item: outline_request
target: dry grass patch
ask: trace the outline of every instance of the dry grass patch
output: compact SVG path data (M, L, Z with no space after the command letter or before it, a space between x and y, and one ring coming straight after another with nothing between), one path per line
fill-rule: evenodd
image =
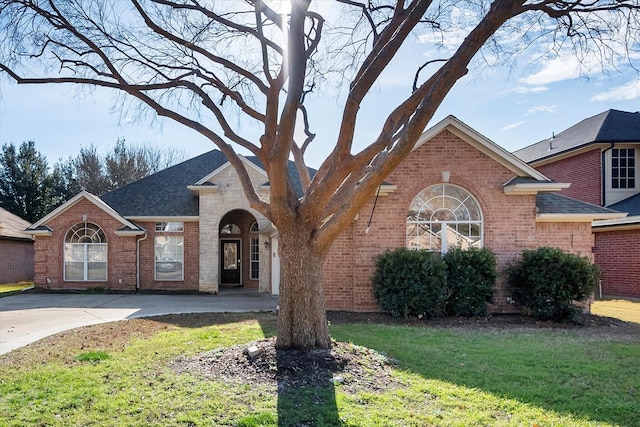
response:
M602 300L594 302L591 309L592 313L599 316L603 316L615 318L628 322L640 323L640 302L635 302L627 300L615 299L613 300Z

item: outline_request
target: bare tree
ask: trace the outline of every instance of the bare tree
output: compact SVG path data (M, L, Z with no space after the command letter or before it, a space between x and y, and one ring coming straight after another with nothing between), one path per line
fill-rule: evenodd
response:
M281 347L328 347L330 343L321 284L323 262L329 248L387 176L410 153L423 129L457 80L467 74L470 63L484 47L501 54L520 51L506 40L505 30L512 31L520 43L548 43L550 52L569 43L580 57L597 53L604 61L637 45L639 1L611 0L493 0L439 1L417 0L339 0L311 4L311 0L290 0L286 9L275 9L280 2L265 0L224 1L190 0L66 0L0 0L1 53L0 69L20 84L69 83L114 89L143 105L160 116L168 117L204 135L224 153L237 172L250 205L270 219L279 230L281 263L280 308L277 345ZM412 35L428 33L441 37L441 43L459 41L449 55L418 65L407 79L406 94L399 103L389 106L375 137L361 150L354 149L357 120L370 92ZM331 71L337 71L345 86L341 117L331 151L314 176L310 176L304 163L305 152L315 138L309 125L320 120L320 113L308 109L322 82L335 82ZM261 198L251 184L248 173L233 147L246 149L262 161L271 182L270 201ZM287 161L295 159L305 195L297 197L287 171ZM247 131L257 124L260 128L260 136L254 139ZM464 20L451 19L462 10ZM240 114L245 120L232 120Z
M54 173L64 184L67 199L83 190L100 195L142 178L185 160L186 156L184 150L173 148L164 149L147 143L141 144L127 144L124 138L119 138L113 148L104 155L99 154L96 146L92 144L88 147L81 147L79 154L64 161L60 161L54 165Z
M149 144L126 144L125 139L120 137L117 141L112 151L108 153L104 158L105 173L108 184L108 190L112 190L118 188L136 180L143 178L158 171L184 160L185 157L184 152L174 148L163 150Z

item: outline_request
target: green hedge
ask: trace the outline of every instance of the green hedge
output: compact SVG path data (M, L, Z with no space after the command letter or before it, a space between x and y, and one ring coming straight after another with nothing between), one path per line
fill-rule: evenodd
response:
M444 304L447 293L446 284L446 265L439 254L423 251L410 250L405 247L393 250L388 250L383 254L376 257L376 270L372 279L374 293L381 307L396 317L435 317L443 314Z
M600 275L600 269L591 262L589 258L567 253L558 248L542 247L535 250L527 250L523 251L519 260L509 268L509 281L515 302L527 308L533 316L539 319L561 321L574 320L582 309L573 303L585 301L591 296L597 285Z
M470 248L465 250L458 248L452 248L442 257L447 265L447 279L448 295L445 305L445 314L452 316L483 316L487 314L488 304L492 299L494 292L497 276L496 257L488 248Z
M438 253L400 248L393 250L389 250L376 258L376 270L372 280L375 297L382 308L397 317L434 317L443 315L464 316L486 315L487 311L487 303L491 301L497 276L495 255L489 250L473 248L468 250L452 249L443 257Z

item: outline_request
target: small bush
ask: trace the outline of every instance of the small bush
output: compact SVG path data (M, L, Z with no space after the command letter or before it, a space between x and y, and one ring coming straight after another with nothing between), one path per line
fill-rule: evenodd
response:
M393 250L388 250L383 254L376 257L376 270L372 279L374 293L381 307L396 317L434 317L442 314L446 295L446 265L439 254L423 251L412 250L405 248L400 248Z
M81 353L75 356L75 360L85 362L90 362L95 363L112 358L107 352L99 350L95 351L90 351Z
M445 314L453 316L479 316L487 314L487 304L492 300L497 275L495 254L486 248L471 248L464 250L457 248L452 248L442 257L447 266L447 279L448 295L445 305Z
M520 260L509 269L509 282L512 288L514 301L529 309L534 317L543 320L552 320L561 321L574 320L582 309L574 305L574 301L579 302L586 301L591 295L597 285L600 274L599 268L592 263L589 258L566 253L557 248L543 247L534 250L524 250Z

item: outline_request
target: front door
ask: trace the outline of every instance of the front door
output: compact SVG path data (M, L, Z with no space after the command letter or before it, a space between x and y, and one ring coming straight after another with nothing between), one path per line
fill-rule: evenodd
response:
M226 284L241 285L240 244L240 240L230 240L226 239L221 241L221 264L222 268L221 277L221 284L225 285Z

